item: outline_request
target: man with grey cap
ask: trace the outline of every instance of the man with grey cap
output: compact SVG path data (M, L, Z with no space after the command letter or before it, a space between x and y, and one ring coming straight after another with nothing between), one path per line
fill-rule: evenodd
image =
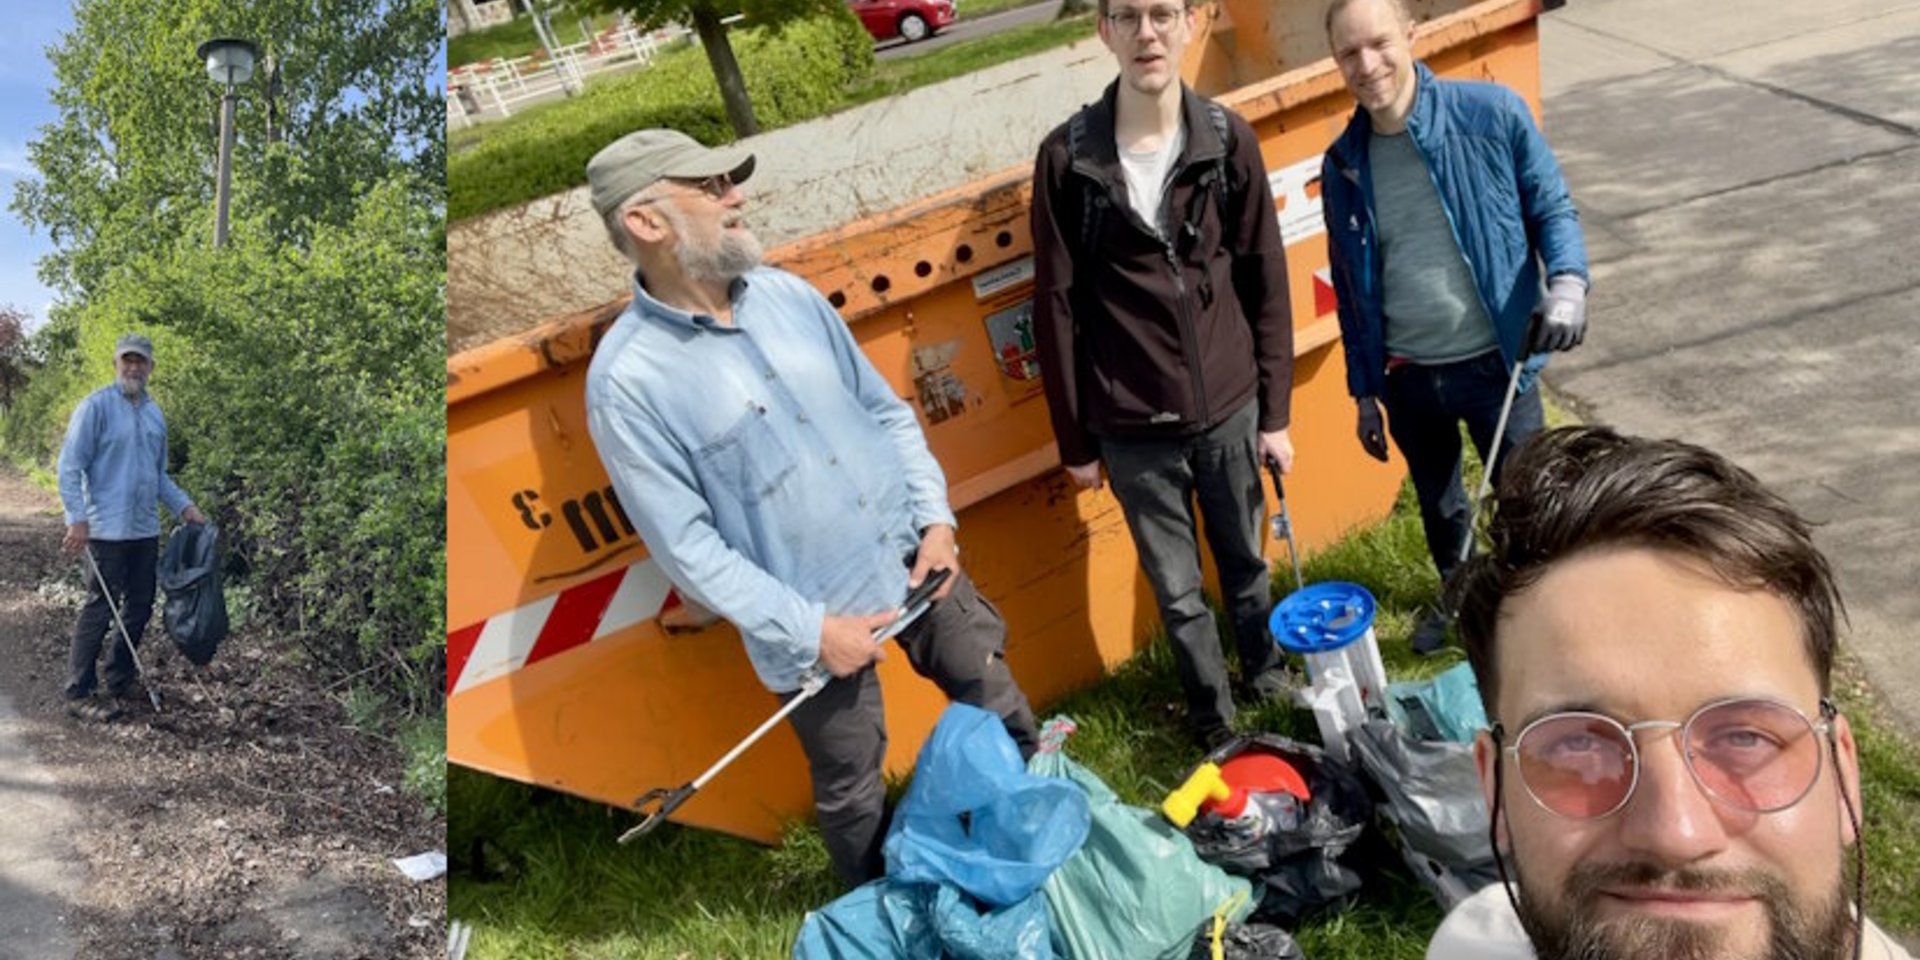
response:
M147 336L131 333L120 336L115 344L115 382L88 395L74 409L58 462L59 485L67 526L64 545L68 551L90 550L95 562L84 569L89 592L74 629L65 694L78 716L103 719L119 711L113 704L88 704L96 686L96 661L108 636L105 678L108 691L116 700L129 696L136 672L133 653L112 629L112 609L118 608L131 641L137 645L150 617L155 590L159 532L158 501L186 523L205 523L205 518L167 473L167 422L146 388L153 365L153 345Z
M913 412L864 355L842 319L818 292L790 273L761 265L761 248L743 220L741 183L754 171L754 156L738 148L709 149L673 130L646 130L626 135L599 152L587 165L592 197L615 246L633 263L633 299L597 346L585 387L590 431L622 504L656 561L681 591L736 624L761 682L784 701L797 693L805 674L818 667L836 678L790 716L810 764L820 826L837 873L851 885L879 876L887 816L882 768L886 747L880 686L872 665L886 653L870 639L910 589L937 568L952 571L931 609L898 637L913 667L954 699L994 711L1029 756L1037 745L1032 714L1004 659L1005 622L961 570L946 485Z

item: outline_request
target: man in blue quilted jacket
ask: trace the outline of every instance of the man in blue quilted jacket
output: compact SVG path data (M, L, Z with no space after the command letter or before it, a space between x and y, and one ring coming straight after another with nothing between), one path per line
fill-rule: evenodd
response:
M1588 270L1578 216L1558 166L1521 96L1498 84L1440 80L1412 57L1413 21L1402 0L1333 0L1325 19L1333 56L1359 107L1322 162L1322 197L1351 394L1357 399L1359 440L1370 455L1385 462L1389 430L1414 482L1430 552L1443 581L1448 581L1470 531L1469 501L1461 480L1461 421L1486 462L1515 362L1526 363L1496 463L1544 425L1535 380L1548 352L1573 348L1584 338ZM1437 612L1418 625L1413 648L1428 654L1443 646L1447 620ZM1529 319L1541 317L1528 344Z

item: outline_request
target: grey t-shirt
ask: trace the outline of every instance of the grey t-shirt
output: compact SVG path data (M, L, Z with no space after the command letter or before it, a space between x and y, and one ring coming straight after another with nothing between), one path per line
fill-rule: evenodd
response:
M1428 170L1408 135L1372 134L1370 142L1371 171L1382 255L1385 327L1384 338L1387 355L1425 363L1444 363L1476 356L1497 347L1496 333L1474 286L1472 275L1455 239Z

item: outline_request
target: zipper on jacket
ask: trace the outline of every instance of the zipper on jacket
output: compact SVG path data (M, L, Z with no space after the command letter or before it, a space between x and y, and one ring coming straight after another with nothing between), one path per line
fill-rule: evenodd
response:
M1168 226L1163 242L1163 250L1173 277L1178 304L1180 329L1195 401L1195 416L1201 427L1211 426L1212 419L1206 396L1202 357L1177 248L1179 235L1186 225L1173 223L1174 207L1174 185L1194 167L1193 158L1189 157L1188 162L1168 177L1162 200L1164 208L1162 219Z

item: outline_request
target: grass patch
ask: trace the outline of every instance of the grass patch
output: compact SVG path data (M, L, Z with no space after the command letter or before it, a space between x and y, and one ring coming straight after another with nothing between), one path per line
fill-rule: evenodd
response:
M1848 717L1857 744L1862 782L1862 830L1865 837L1867 914L1885 929L1920 936L1920 872L1913 866L1920 853L1920 749L1903 737L1881 709L1856 664L1843 657L1836 670L1835 685L1838 704Z
M990 36L959 42L922 55L878 62L872 76L851 86L840 108L855 106L984 69L1093 36L1096 26L1091 14L1063 20L1024 25Z
M648 70L592 80L582 96L533 106L507 119L449 132L448 218L457 221L584 185L586 161L608 142L635 129L659 125L680 130L710 145L732 140L704 53L691 46L663 53ZM763 132L776 129L962 75L1094 35L1093 17L1086 16L1023 26L991 36L957 43L920 56L849 66L837 74L821 68L820 43L805 39L765 40L753 31L742 31L735 44ZM813 52L785 52L801 43ZM861 31L854 24L838 26L840 30ZM823 79L836 85L820 89Z
M435 815L445 817L448 807L446 732L445 710L437 713L410 719L401 725L398 742L406 760L402 783L408 792L421 800Z
M448 69L489 59L527 56L542 47L530 16L516 16L510 22L448 39ZM592 38L580 28L580 17L554 16L551 21L557 41L562 46L569 46ZM609 13L590 17L594 32L604 30L615 22L617 16Z
M1058 7L1058 0L1000 0L960 0L957 10L961 22L979 19L983 17L1013 9L1044 4Z

